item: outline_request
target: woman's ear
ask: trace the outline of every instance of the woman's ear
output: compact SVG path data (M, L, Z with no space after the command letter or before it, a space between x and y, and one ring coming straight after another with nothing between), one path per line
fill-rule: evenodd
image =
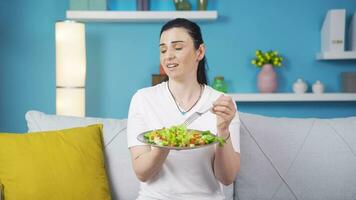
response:
M197 51L197 60L198 62L204 58L205 54L205 45L204 44L200 44L200 45Z

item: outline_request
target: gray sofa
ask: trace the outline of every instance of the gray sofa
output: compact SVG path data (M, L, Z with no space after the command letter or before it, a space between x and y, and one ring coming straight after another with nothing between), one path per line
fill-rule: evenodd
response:
M224 188L227 199L242 200L278 200L300 199L311 200L356 200L356 117L332 119L323 119L307 118L303 119L291 118L276 118L244 113L240 113L241 125L241 170L234 184ZM113 199L128 200L136 199L140 184L134 175L131 164L126 142L126 120L91 118L80 118L49 115L36 111L29 111L26 115L29 131L38 131L58 129L96 123L104 123L104 137L105 149Z

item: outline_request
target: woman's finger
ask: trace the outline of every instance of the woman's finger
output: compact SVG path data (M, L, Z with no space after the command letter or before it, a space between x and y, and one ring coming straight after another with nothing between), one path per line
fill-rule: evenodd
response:
M213 113L217 115L221 113L221 114L224 114L220 116L228 117L225 119L229 119L229 120L233 118L235 114L235 112L230 110L226 109L226 107L221 108L221 107L218 108L213 110Z
M228 114L232 113L232 109L231 108L227 106L216 105L213 107L213 111L217 111L222 112Z
M215 105L221 104L223 105L230 106L234 106L234 102L230 96L221 96L212 104Z
M219 105L226 106L230 106L230 102L226 100L221 100L214 102L213 105Z
M225 120L223 121L230 121L232 119L231 115L218 111L214 112L214 115L215 113L218 117L219 116Z

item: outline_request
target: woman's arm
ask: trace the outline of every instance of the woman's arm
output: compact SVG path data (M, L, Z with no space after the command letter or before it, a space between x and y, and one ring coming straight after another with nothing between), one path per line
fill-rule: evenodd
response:
M142 106L143 105L143 98L140 92L136 92L131 101L130 106L128 117L127 126L128 144L131 155L131 158L134 172L140 181L145 182L147 181L157 174L161 168L169 152L169 150L151 147L137 141L137 133L141 133L147 130L148 127L145 121L146 116Z
M227 96L222 95L214 102L212 112L217 115L217 127L218 135L222 137L227 138L226 143L223 147L217 146L215 151L214 162L213 164L214 168L214 172L216 177L219 181L225 185L229 185L232 184L236 177L240 168L240 154L236 152L233 148L231 140L230 135L229 127L232 121L236 114L236 109L234 103L231 98Z
M160 170L167 156L168 156L169 150L165 149L152 147L152 148L149 146L145 146L141 145L143 146L135 146L130 148L131 155L133 166L134 171L136 175L140 181L145 182L147 181L156 175Z
M234 151L231 140L231 138L229 138L226 142L223 147L217 146L216 148L214 160L214 172L216 177L219 181L225 185L229 185L233 183L236 178L237 175L240 168L240 154ZM230 133L226 133L227 135Z

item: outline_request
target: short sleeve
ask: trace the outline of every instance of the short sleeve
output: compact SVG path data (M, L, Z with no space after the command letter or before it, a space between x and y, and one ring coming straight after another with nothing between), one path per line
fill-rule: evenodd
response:
M234 149L235 152L240 153L240 120L238 111L237 111L235 116L232 121L229 128L230 134L232 145Z
M142 97L139 92L136 92L132 98L130 104L128 116L127 127L127 136L128 148L139 145L147 145L137 140L137 136L147 130L147 127L145 123L142 106Z

